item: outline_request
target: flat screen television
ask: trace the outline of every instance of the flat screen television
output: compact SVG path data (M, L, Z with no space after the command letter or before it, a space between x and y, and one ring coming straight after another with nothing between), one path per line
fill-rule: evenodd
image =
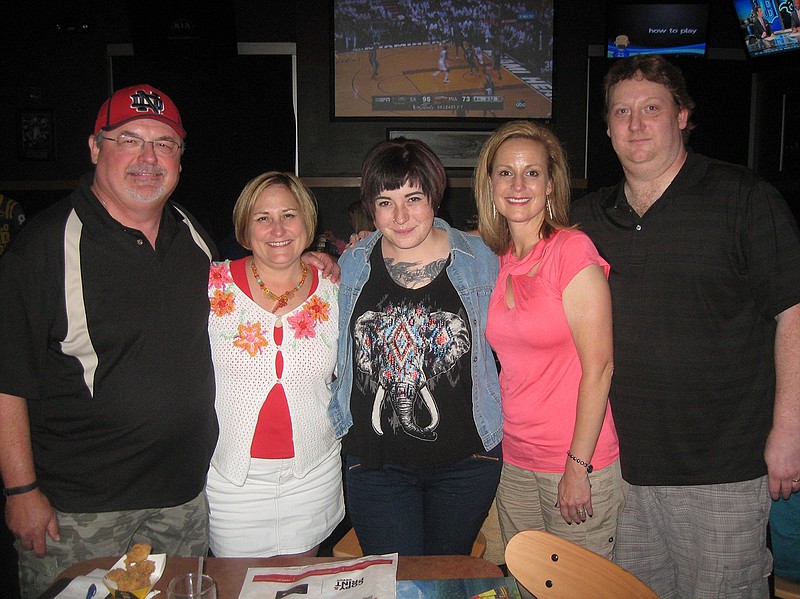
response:
M707 48L707 34L709 7L707 3L668 3L630 3L608 4L606 19L607 58L619 58L637 54L660 54L674 56L686 56L705 57Z
M475 119L482 120L524 118L546 120L553 116L553 0L518 0L512 3L492 0L398 0L388 3L371 0L333 0L332 76L333 80L332 115L334 119Z
M732 0L738 20L745 49L748 57L753 59L753 65L757 62L770 63L780 59L800 60L800 19L792 0ZM761 8L761 16L757 12L756 7ZM791 27L794 21L795 27Z

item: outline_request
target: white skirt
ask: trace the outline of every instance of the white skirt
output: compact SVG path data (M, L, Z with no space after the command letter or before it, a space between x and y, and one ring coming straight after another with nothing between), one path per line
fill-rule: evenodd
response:
M330 455L300 480L292 474L292 459L251 459L247 478L243 487L236 486L219 474L213 465L209 469L206 488L209 504L210 548L216 557L264 557L305 552L325 540L344 518L341 460L338 443Z

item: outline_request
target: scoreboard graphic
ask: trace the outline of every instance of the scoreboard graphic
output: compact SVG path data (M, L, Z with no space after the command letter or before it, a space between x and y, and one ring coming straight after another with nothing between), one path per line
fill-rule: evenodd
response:
M372 111L420 111L443 110L449 111L488 110L496 111L504 109L504 96L493 95L454 94L448 95L438 94L434 95L372 96Z

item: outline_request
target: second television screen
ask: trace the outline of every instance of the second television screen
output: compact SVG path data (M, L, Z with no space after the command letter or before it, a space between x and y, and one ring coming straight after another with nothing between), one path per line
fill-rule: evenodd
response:
M706 53L706 45L709 7L706 3L680 4L631 3L627 4L609 5L607 15L607 57L616 58L639 54L693 55L703 57Z

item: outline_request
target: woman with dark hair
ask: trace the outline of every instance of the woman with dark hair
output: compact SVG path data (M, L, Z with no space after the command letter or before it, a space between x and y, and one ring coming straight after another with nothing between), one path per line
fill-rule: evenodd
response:
M451 228L436 216L446 185L445 170L436 155L422 141L402 139L381 142L368 153L362 165L361 200L377 230L341 256L339 340L337 374L329 413L346 455L347 511L365 555L397 552L402 555L469 554L494 498L502 463L500 444L502 421L496 365L484 334L489 298L497 275L498 259L480 238Z

